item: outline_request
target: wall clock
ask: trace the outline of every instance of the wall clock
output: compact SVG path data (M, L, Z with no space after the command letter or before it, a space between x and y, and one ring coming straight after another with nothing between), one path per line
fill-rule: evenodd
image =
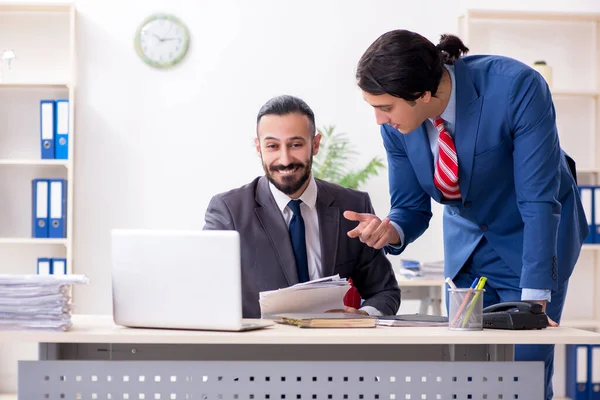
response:
M146 64L156 68L169 68L174 66L181 62L187 53L190 39L188 29L178 18L173 15L164 13L158 13L150 16L141 23L136 32L134 38L135 48L138 55Z

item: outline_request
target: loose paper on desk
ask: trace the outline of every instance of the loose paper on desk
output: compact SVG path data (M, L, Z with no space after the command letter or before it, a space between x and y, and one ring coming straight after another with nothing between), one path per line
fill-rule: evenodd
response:
M277 314L292 313L322 313L329 310L344 308L343 299L345 294L351 288L349 283L345 278L341 278L337 275L302 283L286 288L264 292L260 292L259 299L262 317L267 318Z

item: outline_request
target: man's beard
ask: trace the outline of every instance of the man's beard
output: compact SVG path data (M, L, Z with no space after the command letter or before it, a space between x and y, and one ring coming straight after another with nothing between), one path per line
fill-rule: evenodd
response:
M302 163L292 163L286 166L280 165L273 165L269 168L263 162L263 168L269 181L280 191L289 196L295 193L306 183L309 178L312 165L312 155L306 164ZM281 174L282 182L278 182L273 176L272 174L278 171L293 170L296 168L300 169L303 168L304 170L303 174L298 178L294 175L285 176Z

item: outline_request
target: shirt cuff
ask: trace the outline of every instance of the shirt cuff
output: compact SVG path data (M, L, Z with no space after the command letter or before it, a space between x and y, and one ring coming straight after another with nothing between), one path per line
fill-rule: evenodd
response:
M405 236L403 231L401 227L396 223L390 220L390 224L396 229L399 235L400 239L400 243L396 245L388 244L388 246L395 249L399 249L401 248L403 243L404 243Z
M542 289L534 289L524 288L522 290L521 301L536 301L545 300L549 302L551 301L551 291Z
M379 310L374 307L370 306L363 306L365 307L361 307L360 310L365 311L371 316L381 316L383 315Z

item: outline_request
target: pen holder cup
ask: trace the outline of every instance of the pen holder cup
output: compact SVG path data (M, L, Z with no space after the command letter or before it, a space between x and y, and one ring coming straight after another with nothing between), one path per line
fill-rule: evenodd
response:
M485 289L478 290L467 288L460 288L456 289L448 289L449 311L449 330L483 330L483 300Z

